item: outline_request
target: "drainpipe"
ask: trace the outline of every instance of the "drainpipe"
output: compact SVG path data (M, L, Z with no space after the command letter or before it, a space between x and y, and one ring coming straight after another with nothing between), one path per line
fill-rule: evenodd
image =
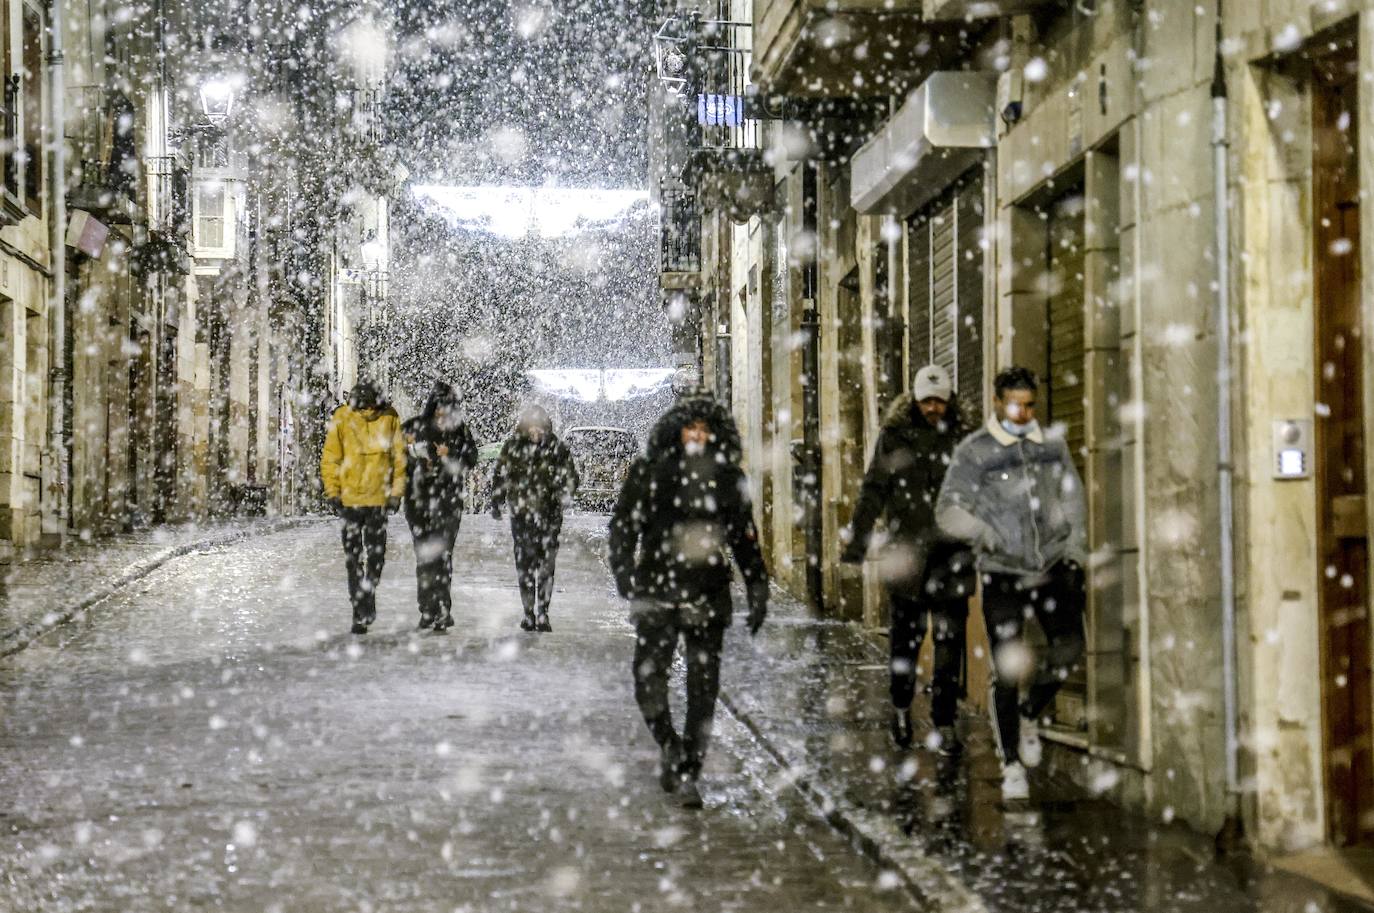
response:
M63 0L51 0L49 7L51 33L47 60L49 103L49 137L52 143L49 179L50 231L50 264L52 276L51 323L53 344L50 348L50 412L51 418L50 445L59 492L57 514L59 535L65 533L69 485L67 446L65 441L66 387L66 355L69 343L65 318L66 268L65 240L67 217L65 176L66 164L65 135L65 91L63 37L64 32Z
M1214 169L1214 221L1217 286L1216 296L1218 409L1217 414L1220 584L1222 635L1223 714L1225 763L1225 821L1217 839L1217 848L1224 852L1238 847L1244 836L1241 818L1238 761L1239 746L1237 702L1236 617L1233 506L1233 484L1231 395L1232 391L1230 282L1229 267L1229 202L1227 119L1228 102L1222 55L1222 9L1218 0L1214 75L1211 87L1213 114L1212 146Z

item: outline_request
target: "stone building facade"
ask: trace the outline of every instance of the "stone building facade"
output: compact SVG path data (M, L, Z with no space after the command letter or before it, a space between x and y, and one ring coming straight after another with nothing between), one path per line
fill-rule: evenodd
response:
M987 416L997 367L1023 363L1041 375L1042 416L1067 437L1089 489L1092 564L1086 664L1065 689L1043 734L1056 745L1053 762L1128 806L1205 830L1235 833L1268 852L1374 841L1367 480L1374 465L1363 440L1374 414L1370 383L1371 231L1361 229L1371 129L1366 74L1373 69L1374 12L1357 1L1213 4L930 0L879 4L763 0L702 7L699 18L749 23L732 38L750 56L740 112L758 120L756 148L678 172L672 153L655 153L656 167L697 195L702 269L672 283L693 288L683 319L706 379L729 401L742 426L761 530L776 579L829 614L876 626L885 621L876 573L839 564L839 543L885 408L929 360L950 368L966 409ZM690 76L719 64L700 54L684 86L669 85L661 106L704 103ZM986 676L986 648L975 624L970 649L972 705ZM718 126L709 116L688 119L703 134Z
M114 14L104 6L54 6L18 0L3 3L4 185L0 211L0 561L36 547L156 524L264 511L294 512L314 503L311 451L327 416L355 376L359 335L385 320L387 180L374 180L364 190L325 181L325 175L383 172L376 121L387 45L385 20L368 8L329 18L320 35L273 26L295 9L257 4L253 21L193 4L167 4ZM361 70L346 54L298 54L303 43L348 47L339 35L362 22L372 38ZM344 304L337 290L351 284L367 291ZM309 74L282 65L295 57L312 62ZM347 153L348 169L323 158ZM352 93L353 106L339 106L339 93Z

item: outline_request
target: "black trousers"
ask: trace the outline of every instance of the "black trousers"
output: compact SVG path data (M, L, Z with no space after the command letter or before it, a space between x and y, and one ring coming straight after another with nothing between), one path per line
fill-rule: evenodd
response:
M346 507L341 510L342 526L342 540L345 554L349 591L354 623L368 625L375 621L376 614L375 593L380 580L385 560L387 537L387 513L384 507Z
M526 614L547 614L551 600L562 521L562 515L560 511L545 515L511 514L511 523L517 572L523 606Z
M914 697L918 656L927 631L927 617L933 627L932 721L935 727L953 725L957 716L957 703L962 693L962 680L966 647L966 628L969 598L937 599L914 597L893 592L889 596L891 621L890 634L891 661L890 690L893 707L908 708Z
M1061 562L1052 567L1045 582L1030 587L1018 576L992 573L983 575L983 608L994 661L994 719L1004 760L1009 763L1017 760L1021 716L1039 719L1085 651L1084 619L1086 592L1084 572L1076 563ZM1023 624L1031 616L1038 621L1048 644L1024 703L1019 701L1019 689L1025 651Z
M451 616L452 556L461 522L461 514L437 521L407 516L413 538L416 557L416 574L419 612L423 618L445 620Z
M679 773L689 778L699 775L711 735L720 682L720 666L724 635L730 620L729 594L728 590L718 597L709 618L701 618L699 608L695 620L684 617L683 609L666 606L641 614L636 621L636 646L633 669L635 698L652 735L661 748L675 749L681 756ZM686 670L686 719L680 737L673 725L669 700L669 679L679 639L683 641Z

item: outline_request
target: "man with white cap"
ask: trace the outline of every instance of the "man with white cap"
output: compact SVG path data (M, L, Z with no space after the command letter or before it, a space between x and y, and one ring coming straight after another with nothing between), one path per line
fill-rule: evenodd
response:
M869 551L876 520L886 517L887 540L878 559L880 575L889 596L891 633L890 695L893 703L892 736L900 748L912 745L911 705L915 692L917 659L930 617L934 634L934 665L932 687L932 718L942 753L954 754L958 744L954 726L962 683L968 601L976 586L972 552L965 544L940 536L935 517L935 505L951 457L965 430L948 371L937 365L927 365L916 372L910 393L895 400L884 421L854 514L841 560L860 563Z

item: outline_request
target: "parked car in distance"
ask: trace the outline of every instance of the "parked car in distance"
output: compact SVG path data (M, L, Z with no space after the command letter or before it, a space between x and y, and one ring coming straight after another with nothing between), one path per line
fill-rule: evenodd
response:
M501 441L479 445L477 463L469 472L467 482L467 495L465 507L469 513L486 513L490 508L490 502L492 475L503 446Z
M577 499L578 505L590 510L608 510L612 507L631 464L639 450L638 442L632 433L624 428L596 426L573 427L564 433L563 439L572 453L581 481Z

